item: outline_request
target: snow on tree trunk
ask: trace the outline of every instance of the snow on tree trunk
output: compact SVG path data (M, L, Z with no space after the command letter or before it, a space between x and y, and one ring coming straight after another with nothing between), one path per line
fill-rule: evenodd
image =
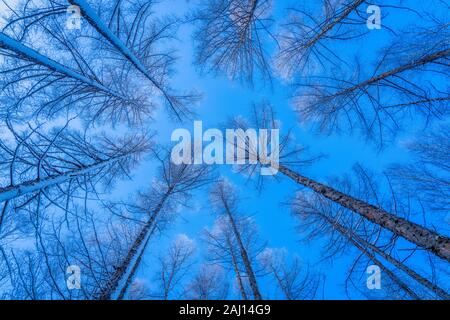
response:
M441 288L420 275L400 261L399 261L376 246L372 244L360 237L356 234L335 220L325 215L320 214L321 217L326 220L329 224L346 238L351 241L353 239L360 244L365 247L371 250L382 257L387 261L399 269L403 271L416 281L429 289L439 295L442 299L446 300L450 300L450 295Z
M171 99L170 97L156 80L150 74L145 66L127 46L114 34L89 5L86 1L82 0L69 0L70 4L76 5L80 7L81 13L91 26L93 27L119 51L136 69L140 72L162 93L170 104Z
M34 192L63 183L69 180L95 171L100 169L125 157L125 156L116 157L87 166L77 169L66 172L59 175L55 175L49 176L45 178L28 181L16 185L3 188L0 188L0 202L7 201L26 194Z
M400 236L448 261L450 261L450 239L424 227L392 214L374 206L345 194L325 185L303 176L280 164L279 171L296 182L307 187L333 201L354 212L359 214L370 221L392 232L396 235Z
M155 209L152 215L146 223L135 240L122 263L115 271L104 288L101 289L100 293L94 297L98 300L123 299L127 289L131 282L139 265L146 247L156 225L156 220L166 201L172 192L174 188L169 188Z
M37 64L41 65L49 69L64 75L68 77L79 81L87 85L117 98L122 99L120 95L114 92L103 85L92 79L82 75L75 71L47 57L42 55L36 51L31 48L26 46L4 34L5 33L0 32L0 48L4 48L14 52L18 54L27 60L32 61Z
M342 13L342 14L337 17L328 24L315 36L304 46L306 47L310 47L320 40L324 35L332 29L338 24L352 13L356 8L362 4L365 0L357 0L355 1L349 5L347 7Z

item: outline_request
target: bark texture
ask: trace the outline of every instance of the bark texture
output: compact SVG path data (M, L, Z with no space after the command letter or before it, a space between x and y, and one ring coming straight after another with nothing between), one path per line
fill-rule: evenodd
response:
M303 176L291 170L285 166L281 165L278 170L296 182L322 195L327 198L360 215L372 222L392 232L425 249L450 262L450 239L422 226L392 214L384 210L340 192L330 187Z
M254 272L249 259L247 251L243 243L238 229L232 214L225 200L224 205L226 211L235 236L238 244L240 253L242 258L247 275L249 279L250 286L252 290L255 300L263 300L259 290Z
M360 244L364 247L370 250L379 255L384 259L399 269L403 271L420 284L434 292L444 300L450 300L450 295L444 290L435 284L420 275L400 261L396 259L379 248L360 237L350 230L335 220L325 215L321 215L322 219L323 218L347 239L353 243L355 241Z

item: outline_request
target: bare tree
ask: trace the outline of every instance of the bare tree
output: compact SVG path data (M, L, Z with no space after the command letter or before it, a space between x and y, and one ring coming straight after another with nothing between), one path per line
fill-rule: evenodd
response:
M269 35L271 2L267 0L206 0L202 4L200 9L194 13L192 19L198 26L194 35L197 50L196 61L203 69L211 70L217 74L224 74L232 79L238 78L252 82L256 70L264 77L270 77L270 68L264 43Z
M302 176L295 172L285 167L280 167L280 171L298 183L305 186L348 209L359 214L368 220L400 236L448 261L450 261L450 239L433 231L425 227L390 213L377 207L340 192L332 188Z
M66 28L66 5L51 1L29 0L14 11L0 35L1 54L7 58L4 69L4 88L9 90L11 109L22 114L30 114L25 108L31 100L31 112L53 118L61 110L75 110L75 106L89 122L96 121L111 120L115 123L125 121L132 125L141 122L153 114L156 96L162 96L168 107L178 119L191 114L190 104L198 99L198 93L177 94L168 84L168 79L174 59L173 50L167 48L166 42L175 35L176 19L172 18L157 19L152 16L152 1L119 1L101 5L102 16L96 15L96 10L83 1L76 3L89 24L83 23L81 29L75 31ZM108 25L101 20L109 20ZM34 40L40 38L39 42Z
M309 267L304 267L301 262L299 256L294 256L291 263L289 264L286 254L286 250L280 249L267 248L260 254L259 259L264 267L270 274L286 299L291 300L310 300L315 298L317 290L320 284L320 276L311 272Z
M412 119L416 121L421 114L426 122L441 118L448 113L446 108L449 98L448 91L441 83L448 81L448 60L450 53L448 37L448 23L435 22L434 26L414 32L405 33L400 36L380 52L378 60L370 72L357 61L351 74L341 74L335 70L330 74L313 77L309 77L309 81L297 83L298 90L293 104L304 121L313 120L316 127L323 132L334 132L338 130L349 131L358 128L368 138L383 147L387 138L394 137L404 123Z
M103 176L106 183L113 181L115 176L122 172L127 173L137 162L142 154L149 150L149 142L146 136L135 136L123 139L116 142L105 137L101 137L92 142L77 131L71 130L66 125L46 133L40 124L35 125L28 123L28 130L18 133L9 122L7 126L10 140L9 144L7 138L0 146L2 153L2 169L9 173L4 175L9 181L4 180L5 187L0 188L0 201L8 201L17 197L38 191L85 176L91 176L93 182ZM108 170L108 176L105 177L103 170Z
M214 206L216 206L219 217L223 217L223 221L231 230L232 237L225 235L226 242L224 246L228 248L227 252L231 254L233 265L237 266L234 270L238 270L237 265L237 261L242 261L247 278L255 300L260 300L262 297L257 283L256 274L253 263L248 251L250 248L250 242L245 242L243 236L243 223L249 225L249 220L239 216L238 205L239 201L233 186L227 180L220 180L211 192L211 200ZM237 271L239 286L243 296L245 291L240 272ZM210 239L214 241L215 235L210 233ZM235 244L237 249L234 251Z
M384 264L368 249L363 246L351 237L345 239L350 242L354 246L364 255L383 270L389 277L401 290L414 299L420 299L420 297L402 280ZM306 205L303 195L302 194L298 194L294 203L294 214L301 216L303 218L302 222L306 222L305 221L309 215L316 214L316 207L312 207L316 205L314 201L317 196L312 196L313 199ZM328 249L333 246L335 247L333 251L325 250L327 257L329 257L338 252L342 252L343 248L347 243L342 243L336 242L338 238L329 236L329 244L327 248ZM331 224L324 226L319 225L315 223L317 230L309 234L308 238L309 240L313 237L319 235L319 229L323 236L325 229L330 228L332 233L337 224ZM339 236L342 236L343 229L336 228L339 232ZM311 228L313 222L309 222L306 226ZM317 206L322 209L320 202ZM305 224L301 227L305 228ZM345 236L348 233L344 232Z
M114 261L124 253L131 240L137 226L126 219L104 215L98 211L94 212L90 211L83 205L72 206L63 214L52 208L44 210L44 201L37 203L36 217L31 218L29 222L30 230L24 228L14 231L14 241L20 241L26 245L22 247L16 247L10 244L11 237L0 239L2 259L0 266L6 266L9 274L2 289L2 294L6 294L10 299L91 299L96 290L108 277L113 271ZM70 267L77 268L81 277L77 290L72 290L68 285Z
M114 140L101 135L91 140L84 134L69 128L70 120L60 127L49 127L41 123L14 124L7 120L0 144L0 171L2 175L0 193L0 199L2 210L0 216L0 246L4 248L2 254L10 274L7 284L3 287L11 298L30 299L90 299L93 292L92 286L99 286L110 270L109 259L121 254L118 246L126 237L125 228L121 236L100 232L112 221L104 220L99 216L94 219L94 214L87 209L88 205L98 204L101 199L100 193L112 187L115 181L123 177L129 177L130 172L150 147L148 136L136 135ZM66 287L66 268L75 263L83 269L83 290L75 294ZM15 242L26 243L25 249L15 249ZM115 241L115 246L110 244Z
M226 278L226 274L223 269L216 265L210 265L206 264L201 266L199 271L194 277L191 281L186 287L184 291L184 298L192 300L223 300L227 298L229 286L228 282Z
M367 0L355 0L341 1L324 0L308 4L313 4L313 8L303 8L307 5L303 4L289 9L287 21L281 26L281 30L277 37L281 47L275 59L277 70L282 76L289 79L296 75L305 73L305 71L313 68L317 65L324 67L329 64L336 64L336 60L342 63L342 59L329 47L329 42L350 40L360 36L366 32L364 30L356 28L355 25L362 24L366 25L366 19L361 16L360 8ZM316 12L321 12L321 17L317 16Z
M188 272L192 263L191 260L195 250L195 243L185 235L182 235L175 239L169 247L166 253L159 257L159 262L158 271L155 277L156 282L158 287L158 291L151 294L161 299L168 300L170 295L174 294L175 289L179 286L181 282Z
M0 169L3 173L1 181L0 198L2 209L0 216L0 238L4 236L2 227L6 220L13 218L21 210L33 210L36 202L45 201L50 205L61 208L67 207L70 201L84 192L97 197L99 187L109 187L119 178L129 175L130 171L138 162L144 153L148 152L150 144L147 136L137 135L115 140L100 136L95 139L90 139L79 132L69 129L68 123L60 128L47 129L41 124L28 123L26 129L19 133L11 122L7 122L5 138L0 144Z
M184 95L175 94L171 88L167 85L167 71L173 59L169 53L157 52L157 45L159 41L169 36L177 22L174 18L166 21L156 21L160 24L149 23L153 1L115 1L109 20L109 25L107 25L91 6L85 0L69 0L71 4L79 6L82 14L90 25L122 56L140 73L146 78L164 99L168 106L178 119L187 116L191 113L188 106L198 99L198 94L194 93L195 92ZM102 5L101 12L105 11Z
M425 293L417 294L412 286L403 280L383 262L376 256L378 256L397 269L402 271L425 288L444 299L448 299L448 293L438 285L420 274L406 264L407 260L411 258L413 252L404 258L396 258L394 252L399 250L396 245L396 237L385 233L379 226L369 224L361 218L337 205L319 194L313 194L305 192L299 192L293 202L293 212L301 221L300 229L307 232L307 240L327 235L328 243L324 252L328 258L346 251L345 249L347 244L355 247L365 256L376 264L404 291L414 299L420 299ZM362 196L366 191L379 198L381 194L374 188L374 184L365 172L359 172L365 176L359 176L361 189L367 188L371 190L360 190ZM341 187L349 189L351 184L345 180ZM395 208L400 205L394 201L396 196L392 196L394 203L390 205ZM357 182L351 185L358 185Z
M128 295L129 300L149 300L151 297L150 289L149 285L146 280L147 279L135 279L135 280L130 287Z
M99 76L89 69L89 74L66 66L40 53L3 33L0 33L0 54L7 59L2 72L2 89L7 93L6 97L11 101L5 113L11 116L15 113L25 117L30 114L43 115L49 118L54 117L62 111L67 111L70 107L79 106L81 112L90 122L105 119L110 120L114 123L125 120L130 123L134 123L140 120L143 114L149 114L151 105L142 97L130 97L127 91L126 75L122 75L121 81L115 81L105 85ZM113 77L112 71L106 69L103 74L104 78ZM26 105L32 105L31 110L25 109ZM89 106L87 111L85 105Z
M391 213L379 206L370 203L359 199L308 177L302 175L290 168L311 162L307 160L299 161L297 160L299 153L302 149L296 148L289 149L290 137L290 131L288 134L280 138L280 154L278 167L278 171L295 182L356 213L367 220L386 229L420 247L431 252L441 258L450 261L450 240L449 238L423 226ZM276 119L275 115L271 106L266 104L261 106L259 109L255 106L253 110L253 122L253 128L270 129L279 128L279 123ZM241 166L241 171L247 171L251 176L259 173L258 167L268 166L258 158L260 156L255 152L259 149L253 145L246 144L245 157L252 157L258 160L256 164L247 161L246 164ZM233 121L234 126L245 131L250 126L247 122L241 119Z
M450 209L450 172L449 161L450 140L449 125L442 124L433 128L433 130L424 134L422 133L413 141L407 144L408 149L411 151L414 157L414 164L399 165L394 165L389 171L389 173L403 190L408 191L411 196L417 198L429 210L434 212L446 214Z
M235 241L233 241L233 235L228 227L227 221L223 219L218 219L211 231L205 231L206 237L206 242L208 246L208 260L215 264L223 265L225 266L230 265L235 275L236 285L237 283L239 293L244 301L249 299L245 282L245 272L241 272L241 265L238 252L235 245Z
M96 299L123 299L129 286L132 282L143 255L152 235L154 234L155 230L162 229L164 226L181 207L187 206L187 201L191 196L192 192L199 188L203 187L211 181L210 171L208 167L202 166L174 165L171 161L169 156L162 157L158 154L155 155L161 164L159 178L148 192L140 194L138 202L134 205L126 204L127 210L147 215L147 219L144 223L140 231L136 236L134 242L125 256L121 258L115 273L111 277L106 286L100 288Z

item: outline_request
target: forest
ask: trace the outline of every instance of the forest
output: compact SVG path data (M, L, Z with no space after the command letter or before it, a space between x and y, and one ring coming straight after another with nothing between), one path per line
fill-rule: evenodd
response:
M450 3L446 0L415 1L395 0L0 0L0 300L450 300ZM189 140L181 161L173 161L177 143L183 133ZM213 140L220 148L205 147ZM230 143L228 132L236 134Z

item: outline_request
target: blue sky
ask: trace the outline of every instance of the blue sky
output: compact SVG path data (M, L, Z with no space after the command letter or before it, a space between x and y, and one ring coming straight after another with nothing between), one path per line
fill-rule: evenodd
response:
M409 161L410 157L403 144L422 128L412 123L395 141L381 150L357 133L350 136L345 134L325 136L313 133L309 125L299 125L298 116L293 110L290 99L291 88L278 79L275 79L273 89L263 85L258 79L253 88L236 81L230 81L225 76L199 75L193 64L193 54L191 28L183 25L179 33L177 72L172 83L177 88L199 88L205 96L198 106L196 120L202 120L204 129L219 127L230 116L247 115L251 103L267 99L274 105L284 130L293 127L296 142L308 147L311 154L326 154L327 157L304 169L303 174L322 181L329 177L337 177L350 172L353 165L359 163L379 174L393 163ZM298 255L304 263L314 265L317 261L321 248L320 241L306 244L300 241L301 237L295 230L297 223L290 214L290 209L282 204L298 190L298 186L286 179L268 182L260 193L256 192L251 184L245 184L245 178L232 172L232 167L222 166L219 170L220 174L236 184L242 198L241 212L252 213L258 225L261 239L268 242L270 247L287 249L290 255ZM199 236L205 227L210 228L215 220L208 203L208 190L200 190L193 198L195 210L181 210L178 223L152 242L136 277L151 284L153 272L154 258L159 252L163 252L172 238L179 234L184 234L197 242L199 249L197 257L200 262L203 258L204 249ZM335 48L348 57L355 56L364 63L372 63L377 56L377 51L390 40L392 34L384 28L380 30L374 30L362 39L341 43ZM316 266L325 274L326 280L323 297L327 299L346 299L343 286L351 260L355 254L349 253L335 260L333 264L327 263ZM193 132L193 121L179 124L168 121L161 110L157 115L154 128L158 133L158 141L169 144L171 132L176 128L185 128ZM421 23L414 14L403 10L389 10L388 15L382 22L398 30L412 22ZM146 186L151 178L149 172L153 171L153 164L149 162L144 164L136 171L133 182L123 184L118 188L127 190L130 185ZM161 3L162 11L182 13L193 3L177 1ZM273 286L266 276L260 280L263 295L275 297ZM286 17L284 9L288 6L284 1L274 1L274 19ZM427 2L412 1L410 5L428 7ZM232 290L231 297L237 297L236 292ZM365 278L362 278L361 286L365 286Z
M169 120L163 108L158 109L154 121L148 123L148 129L157 133L155 140L163 145L169 146L174 144L169 140L174 129L183 128L193 131L194 120L202 120L204 131L210 128L220 128L225 121L231 117L248 115L252 103L267 100L273 105L281 124L282 134L292 127L296 143L307 147L309 155L327 155L310 166L301 168L301 174L323 182L332 177L341 177L345 174L350 174L353 166L358 163L379 175L392 164L413 161L404 144L422 133L424 129L419 121L410 121L396 138L381 149L358 132L327 135L318 134L312 130L311 124L300 124L299 117L292 107L292 86L274 76L272 88L257 78L253 86L230 80L224 75L200 74L193 62L194 55L192 33L192 26L182 25L172 46L177 49L178 60L175 66L171 86L181 91L195 88L202 92L203 98L197 106L195 119L179 123ZM260 192L243 176L234 172L231 166L223 165L216 168L218 174L234 183L241 199L240 212L253 216L257 224L261 241L267 242L268 247L285 249L290 257L298 256L304 264L323 274L326 280L317 297L328 299L346 299L344 284L350 265L356 256L356 251L346 252L332 262L319 263L323 243L319 240L305 243L297 230L298 221L292 217L289 207L284 204L299 190L299 186L282 176L276 181L268 179ZM196 263L191 269L193 275L206 257L201 237L203 229L213 227L215 216L209 201L209 188L204 188L195 192L190 204L192 209L181 208L176 223L152 240L139 267L136 279L147 283L152 288L157 256L164 253L171 240L184 234L197 244ZM359 39L332 43L331 48L350 61L357 59L369 69L377 59L379 50L391 40L393 35L386 26L400 31L412 24L423 26L428 23L413 12L397 8L383 10L382 29L369 31L367 35ZM132 179L118 182L111 196L115 199L133 199L137 191L148 189L155 177L156 162L147 157L133 173ZM157 15L172 14L182 15L188 12L197 1L167 0L157 4L153 10ZM408 5L421 12L429 11L448 21L448 13L432 5L430 1L409 1ZM279 298L273 283L267 275L258 279L264 298ZM286 8L290 6L288 1L273 1L273 18L280 21L286 19ZM239 298L237 291L232 288L228 298ZM304 1L313 7L319 2L314 0ZM366 283L363 273L360 283L363 290ZM125 133L126 129L116 130L117 134ZM385 4L391 1L379 1L380 5ZM367 31L364 25L356 27ZM429 217L429 222L433 222L434 217ZM356 292L353 298L361 297ZM411 216L413 220L421 217ZM290 1L293 5L299 1Z

